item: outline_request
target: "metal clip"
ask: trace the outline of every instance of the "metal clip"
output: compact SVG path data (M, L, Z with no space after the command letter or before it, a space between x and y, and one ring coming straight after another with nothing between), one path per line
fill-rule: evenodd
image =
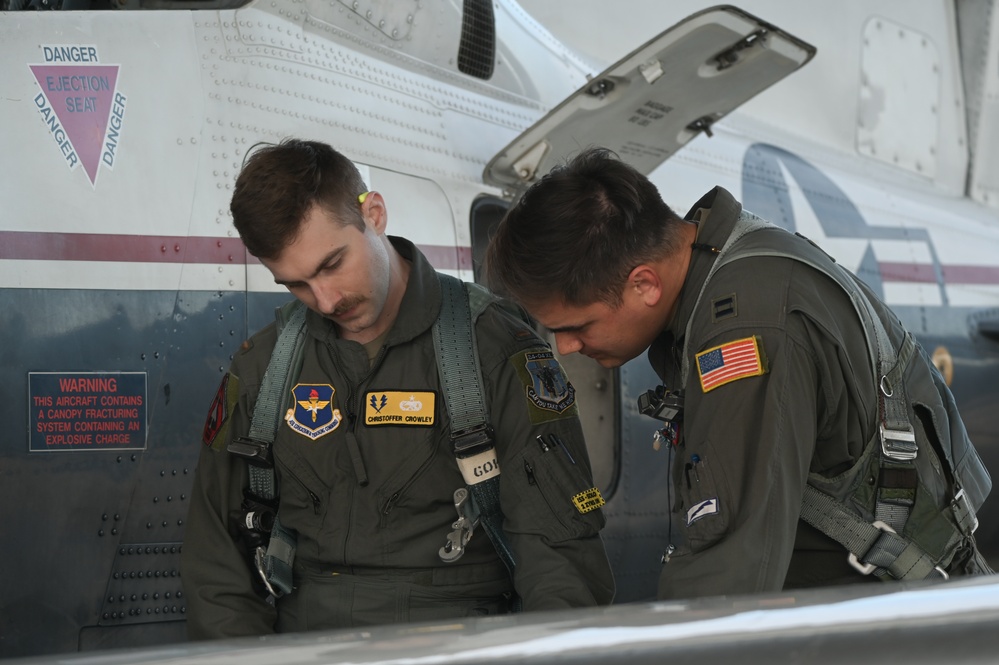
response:
M856 554L850 552L848 556L848 563L863 575L870 575L877 567L876 565L867 563L861 563ZM883 532L897 533L893 528L883 521L878 520L870 524Z
M257 546L254 559L256 568L264 585L271 596L275 598L280 598L283 594L272 586L269 580L265 564L266 548Z
M454 491L453 499L458 518L452 525L452 530L448 535L446 544L439 549L439 556L443 562L450 563L456 561L464 554L464 549L471 537L474 530L479 524L478 514L471 516L467 515L472 511L468 489L463 487Z
M914 432L911 427L907 430L890 430L882 423L879 428L883 454L890 459L898 461L910 461L916 459L918 450Z

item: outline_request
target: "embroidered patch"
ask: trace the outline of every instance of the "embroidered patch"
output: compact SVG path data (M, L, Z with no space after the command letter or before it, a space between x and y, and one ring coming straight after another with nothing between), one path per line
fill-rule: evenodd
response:
M226 442L230 417L238 399L239 387L239 378L227 372L223 377L209 410L203 430L202 439L204 444L217 451L222 449Z
M593 487L572 497L572 502L580 513L583 514L593 511L605 505L605 501L598 488Z
M516 354L510 358L525 388L530 419L534 425L562 418L579 415L576 406L575 389L569 382L560 365L549 349L537 348Z
M712 319L714 323L725 319L737 317L737 301L735 293L715 299L711 302L712 310Z
M701 502L692 506L687 512L687 526L706 516L714 515L719 513L719 499L716 497Z
M342 419L340 411L332 406L335 390L330 384L298 384L292 390L294 402L293 408L288 409L285 418L289 426L296 432L314 440L336 429L339 425Z
M696 359L702 389L705 393L727 383L740 379L764 374L766 370L764 359L759 348L759 338L753 336L728 343L697 354Z
M365 394L364 402L365 406L365 424L369 426L382 425L431 426L435 423L435 412L436 394L431 391L414 392L410 391L372 391Z

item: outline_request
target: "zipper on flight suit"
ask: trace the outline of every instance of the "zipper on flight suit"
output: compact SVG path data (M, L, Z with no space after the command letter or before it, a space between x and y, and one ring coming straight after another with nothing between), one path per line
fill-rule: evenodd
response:
M347 432L354 442L347 444L357 446L355 431L358 409L357 396L362 392L357 389L366 383L380 366L387 352L388 344L383 344L367 372L358 382L356 386L348 381L346 405L348 424ZM351 533L351 526L354 515L354 487L351 483L348 497L349 511L345 528L341 560L346 563L348 544ZM348 375L344 372L339 354L333 343L327 341L326 345L330 352L330 356L337 374L346 379ZM364 478L363 486L367 484L366 474L358 445L356 460L352 454L350 455L360 482Z
M321 501L319 496L309 488L306 484L298 475L294 473L288 465L284 463L282 472L294 480L306 491L312 502L315 515L320 515Z

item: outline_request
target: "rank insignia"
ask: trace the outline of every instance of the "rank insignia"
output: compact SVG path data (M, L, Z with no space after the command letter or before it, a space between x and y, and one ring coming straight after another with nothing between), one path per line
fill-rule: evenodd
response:
M526 388L526 394L530 407L532 423L537 424L550 420L577 414L575 389L565 375L560 365L550 350L536 349L519 354L512 359Z
M223 377L209 410L203 429L202 439L204 444L216 450L220 450L226 443L229 420L238 398L239 390L239 379L230 373L226 373Z
M330 384L298 384L292 389L294 406L287 411L285 419L291 429L313 440L318 438L336 429L339 425L342 419L340 411L332 407L335 390Z
M759 338L753 336L712 348L697 354L696 359L702 390L704 394L726 383L749 377L763 375L766 371L766 364L759 345Z

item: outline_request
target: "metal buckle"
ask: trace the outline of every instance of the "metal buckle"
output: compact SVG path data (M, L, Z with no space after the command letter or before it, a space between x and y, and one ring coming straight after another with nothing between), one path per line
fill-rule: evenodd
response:
M250 464L262 468L273 468L273 460L271 454L271 446L266 443L257 441L244 437L239 437L228 444L227 451L244 459Z
M267 575L265 564L266 549L262 547L257 547L254 558L255 566L268 592L275 598L280 598L283 594L272 586Z
M454 433L452 437L453 447L456 454L459 453L463 456L468 456L474 452L478 452L477 448L486 448L491 446L494 440L493 431L489 424L483 424L464 430Z
M467 544L472 536L474 530L480 522L478 515L468 516L472 511L470 504L470 495L467 488L458 488L453 495L454 504L458 518L452 525L452 530L448 535L446 544L439 549L439 556L445 563L451 563L460 559L463 555Z
M913 429L910 427L906 430L888 430L882 422L879 429L883 454L890 459L898 461L911 461L917 458L918 450Z
M861 563L856 555L851 551L848 556L848 563L863 575L868 575L878 568L873 564L867 564ZM871 525L883 532L897 533L894 529L884 522L880 520L876 520ZM877 540L870 546L873 547Z
M971 531L971 535L975 532L980 524L976 514L963 487L955 496L952 503L958 516L959 526L963 525L964 522L963 515L968 515L972 518Z

